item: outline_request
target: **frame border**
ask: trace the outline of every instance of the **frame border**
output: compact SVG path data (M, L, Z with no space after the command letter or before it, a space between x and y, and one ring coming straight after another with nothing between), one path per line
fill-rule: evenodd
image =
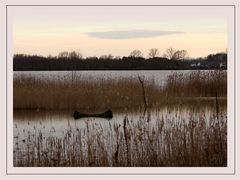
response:
M199 4L201 5L166 5L168 4L163 5L155 4L157 5L151 4L152 5L146 4L142 4L138 5L134 4L124 5L120 4L112 5L114 4L108 5L102 5L98 4L94 5L86 5L88 4L82 5L72 5L74 4L68 5L64 4L58 5L48 4L50 5L19 5L15 4L17 5L5 5L6 11L6 65L6 145L6 172L5 170L6 175L12 175L10 176L17 175L49 175L53 176L58 175L71 176L82 175L80 176L87 175L95 176L104 175L132 175L130 176L139 175L147 176L162 175L162 176L169 175L173 176L186 175L223 175L223 176L230 175L236 175L236 4L227 4L216 5L212 4L206 5ZM234 171L233 173L172 173L174 174L168 173L9 173L8 170L8 151L7 147L8 141L7 143L8 137L8 128L7 123L8 115L7 110L8 112L8 85L7 87L8 81L8 28L8 7L13 7L16 6L51 6L49 7L58 6L65 6L70 7L68 6L97 7L116 7L114 6L125 7L129 6L132 7L136 7L165 6L188 6L186 7L193 6L219 6L234 7L233 11L234 15L233 19L234 23L233 31L234 33L234 39L233 43L234 47L233 48L234 52L233 54L234 60L233 64L234 68L233 67L234 73L234 103L233 101L234 109L234 123L233 121L234 129L234 163L233 161L234 169L233 167Z

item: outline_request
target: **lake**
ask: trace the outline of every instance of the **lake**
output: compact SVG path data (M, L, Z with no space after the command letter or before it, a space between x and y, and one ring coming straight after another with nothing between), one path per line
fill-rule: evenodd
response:
M49 72L43 71L14 71L13 78L18 78L24 76L24 77L28 77L30 76L39 79L47 80L51 79L59 81L63 80L67 80L72 81L72 78L84 78L90 80L98 79L99 78L107 79L128 78L136 78L139 76L143 77L147 80L151 81L155 81L158 85L164 85L166 79L168 75L170 75L174 73L180 73L187 74L196 70L190 71L192 70L175 70L177 71L169 70L153 71L149 70L151 71L47 71ZM202 72L206 71L206 72L210 70L201 70Z

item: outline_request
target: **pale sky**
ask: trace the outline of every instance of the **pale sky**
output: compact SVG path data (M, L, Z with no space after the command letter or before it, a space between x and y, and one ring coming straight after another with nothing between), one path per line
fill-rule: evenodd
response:
M135 49L141 50L146 57L149 48L158 48L161 56L167 48L172 47L176 49L186 49L190 57L204 57L211 53L221 52L226 50L227 46L227 37L229 13L232 7L200 6L153 6L147 7L133 6L116 6L112 7L82 6L31 6L25 7L21 6L15 7L9 7L8 12L9 22L12 23L13 43L14 53L35 54L47 56L48 54L55 55L62 51L71 51L76 50L81 52L84 57L91 56L99 56L110 53L115 56L128 56L131 51Z

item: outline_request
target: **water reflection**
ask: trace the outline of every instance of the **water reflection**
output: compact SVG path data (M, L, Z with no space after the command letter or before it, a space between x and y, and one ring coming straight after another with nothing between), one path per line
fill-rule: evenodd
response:
M104 128L109 128L109 124L112 125L117 124L122 125L124 118L126 117L133 123L137 123L138 121L143 115L141 112L128 112L124 113L116 111L113 111L113 119L109 120L101 118L95 118L91 117L74 120L73 115L73 111L42 111L20 110L14 110L14 135L22 136L23 138L27 135L26 132L29 131L41 130L44 135L47 136L53 135L57 136L61 136L65 132L68 127L72 127L73 130L86 128L86 122L90 124L100 125ZM184 119L187 121L193 116L198 118L201 114L205 116L207 121L211 118L210 117L215 115L214 109L205 106L205 107L199 108L180 107L176 108L168 107L152 110L147 112L145 116L149 116L149 117L154 125L157 121L162 118L167 119L173 119L171 118L180 119ZM226 114L226 108L222 107L221 110L221 114Z
M125 114L113 111L113 119L109 121L101 118L83 118L75 121L72 115L72 111L14 111L14 125L13 129L14 133L14 166L99 166L211 166L216 164L213 160L202 161L202 159L209 158L202 149L206 148L212 155L216 152L213 150L220 147L221 153L216 155L223 160L217 161L217 166L225 166L226 162L227 142L227 120L226 109L223 109L219 115L219 119L217 119L214 110L209 108L200 108L195 110L188 108L169 108L165 107L157 110L148 111L143 118L141 112L129 112ZM179 151L193 153L192 147L196 150L199 160L192 164L187 153L183 158L183 162L176 159L167 160L172 156L177 156ZM152 159L153 149L158 154L159 160ZM145 163L146 157L151 159ZM220 141L223 146L219 147ZM131 153L132 158L128 157ZM169 155L170 152L175 155ZM152 165L153 162L158 164ZM75 158L70 161L73 156Z

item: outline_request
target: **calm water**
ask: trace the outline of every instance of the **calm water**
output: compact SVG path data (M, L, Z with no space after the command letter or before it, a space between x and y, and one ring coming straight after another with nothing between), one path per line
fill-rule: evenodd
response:
M17 78L21 76L27 77L31 76L37 79L41 79L66 80L72 80L72 78L85 78L89 80L92 80L100 78L106 79L127 78L136 78L139 76L144 77L146 80L153 81L159 85L164 85L166 79L168 75L170 75L174 73L181 73L186 74L191 72L193 71L187 70L179 70L175 71L171 70L163 70L159 71L47 71L49 72L43 71L14 71L14 78Z
M75 121L72 115L74 113L71 111L29 111L19 110L14 112L14 137L18 137L23 140L27 138L29 134L37 134L41 131L44 137L54 136L63 138L68 130L74 131L82 129L82 130L86 129L87 123L91 129L91 127L98 129L107 129L116 125L123 126L123 121L126 116L131 124L136 124L141 120L142 114L135 112L123 113L113 112L113 119L109 120L104 119L100 118L82 118ZM145 118L150 120L149 126L154 127L158 121L165 120L165 128L172 125L167 123L174 122L183 121L188 122L190 118L198 118L204 116L206 122L209 123L214 113L213 111L207 108L203 108L193 111L189 109L185 108L166 108L168 107L153 111L145 114ZM223 112L224 115L227 112Z

